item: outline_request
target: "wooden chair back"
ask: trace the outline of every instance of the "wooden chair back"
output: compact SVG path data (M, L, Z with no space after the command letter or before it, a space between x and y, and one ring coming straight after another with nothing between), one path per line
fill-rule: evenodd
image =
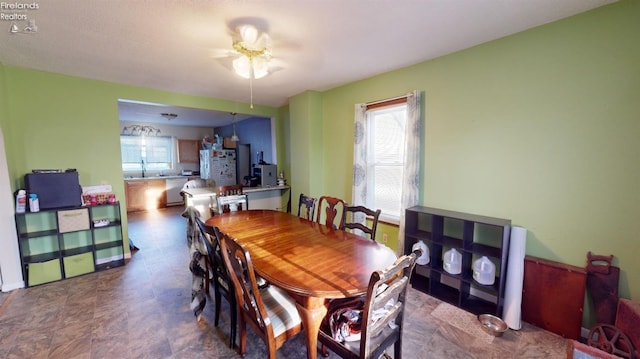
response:
M202 179L194 179L188 181L183 185L182 189L202 188L206 187L206 181Z
M235 185L219 186L216 191L216 199L217 203L218 213L227 213L232 211L248 209L248 196L245 194L243 194L243 187L240 183Z
M375 241L376 232L379 218L381 213L380 209L375 210L375 211L364 206L346 206L345 208L343 221L344 225L344 229L360 235L368 235L370 239ZM372 221L370 225L367 225L368 221Z
M315 209L316 203L316 198L305 195L302 192L300 195L297 216L312 221L314 220Z
M220 233L217 227L213 227L206 224L198 217L195 218L200 232L200 238L204 245L207 251L207 267L210 271L211 275L207 275L214 288L215 310L214 322L215 326L218 326L221 307L221 298L224 297L229 302L231 323L230 334L230 348L235 347L235 342L237 323L237 307L234 287L226 267L223 260L220 244Z
M331 332L327 332L327 328L320 328L319 341L342 358L379 358L389 346L394 345L394 359L402 359L402 337L407 294L411 275L415 265L417 253L412 253L397 259L394 264L381 271L376 271L372 273L365 298L361 321L361 336L359 341L347 342L339 342L334 339ZM392 322L396 324L390 326Z
M218 186L216 190L216 194L217 196L221 196L238 195L243 194L243 185L241 184L234 184L236 185Z
M221 233L221 248L226 267L230 275L235 289L237 302L240 313L240 341L238 350L239 354L244 356L246 349L246 323L266 343L270 359L276 359L276 351L287 339L302 331L302 324L294 301L280 288L270 285L263 290L259 288L249 252L240 244L225 233Z
M339 198L328 196L321 196L318 201L316 216L316 222L327 226L334 229L343 229L344 211L347 204L344 200Z

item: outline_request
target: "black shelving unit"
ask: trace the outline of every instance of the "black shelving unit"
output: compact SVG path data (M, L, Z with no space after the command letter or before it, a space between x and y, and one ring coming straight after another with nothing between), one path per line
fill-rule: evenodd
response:
M125 264L120 212L120 206L117 202L113 204L105 204L96 206L50 209L37 212L16 213L16 224L23 275L27 287L59 280ZM101 226L94 225L99 219L109 223Z
M108 204L91 207L91 215L93 232L94 256L95 256L96 270L102 270L123 265L125 264L124 257L124 249L121 222L121 215L119 203L114 204ZM100 220L109 220L108 224L97 227L93 224Z
M417 265L412 280L414 287L442 300L476 314L489 313L501 316L503 310L511 224L510 220L420 206L416 206L406 210L405 223L405 253L410 253L414 244L421 240L426 244L429 250L429 263L425 265ZM473 262L483 256L489 258L496 266L496 277L493 285L483 285L473 279ZM443 269L443 254L452 247L462 254L462 273L452 275Z

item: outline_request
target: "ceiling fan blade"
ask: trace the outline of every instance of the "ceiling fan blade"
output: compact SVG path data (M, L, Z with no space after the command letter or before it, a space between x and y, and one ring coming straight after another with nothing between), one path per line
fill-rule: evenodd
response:
M269 65L270 71L273 69L282 69L287 67L287 62L278 57L279 58L273 58L269 61Z
M235 56L229 56L227 57L215 58L215 62L217 63L228 70L228 71L233 72L233 60L237 57Z
M218 59L222 58L235 57L239 55L237 51L229 49L211 49L209 52L211 57L214 58Z
M263 33L254 41L253 45L256 48L265 48L270 49L272 44L269 35L265 33Z

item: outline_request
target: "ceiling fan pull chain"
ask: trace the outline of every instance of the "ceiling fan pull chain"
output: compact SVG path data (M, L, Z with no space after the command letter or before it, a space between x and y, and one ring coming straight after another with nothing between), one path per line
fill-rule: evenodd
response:
M254 76L253 63L253 58L250 58L250 71L249 75L250 87L250 109L253 109L253 96L252 81Z

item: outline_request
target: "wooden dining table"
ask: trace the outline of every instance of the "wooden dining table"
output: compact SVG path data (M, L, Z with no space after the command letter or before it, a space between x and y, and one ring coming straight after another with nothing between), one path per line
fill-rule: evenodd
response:
M206 223L216 227L246 247L250 254L256 273L274 285L286 290L295 300L302 320L306 337L308 358L316 358L318 333L321 323L327 312L327 300L334 298L352 297L365 294L373 271L384 269L395 261L397 257L393 250L372 240L347 232L330 228L287 213L269 210L247 210L217 215L208 219Z

